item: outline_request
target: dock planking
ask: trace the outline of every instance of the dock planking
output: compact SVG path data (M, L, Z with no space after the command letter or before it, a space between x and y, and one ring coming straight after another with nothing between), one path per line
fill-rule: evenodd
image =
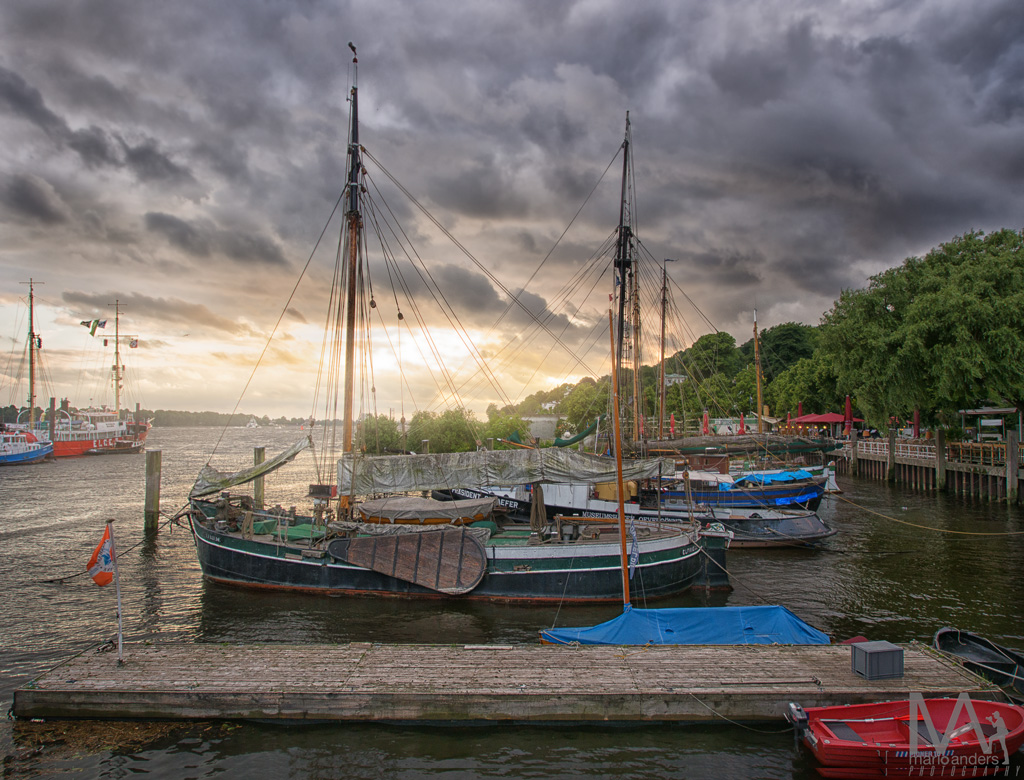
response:
M956 696L964 690L976 698L1000 698L999 688L916 644L904 645L904 678L867 681L851 672L850 646L677 646L411 645L356 643L333 645L171 643L126 645L124 665L119 667L114 653L90 650L76 656L14 691L13 713L22 718L265 719L372 722L530 721L575 723L781 719L789 700L807 707L907 698L910 691L929 696Z

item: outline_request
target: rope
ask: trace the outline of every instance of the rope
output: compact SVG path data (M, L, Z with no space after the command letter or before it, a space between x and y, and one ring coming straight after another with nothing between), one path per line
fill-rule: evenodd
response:
M698 545L698 551L708 557L708 559L726 573L731 584L734 580L755 595L759 600L765 604L771 604L772 602L762 596L755 590L738 579L716 560L702 547Z
M686 693L717 717L731 724L754 732L768 734L778 734L792 732L792 727L788 727L780 730L771 730L759 729L733 720L723 715L707 704L690 691Z
M932 526L918 524L896 518L858 504L842 496L834 496L839 500L845 501L858 509L888 520L915 528L942 533L971 536L986 536L990 537L995 536L1019 536L1024 535L1024 531L986 532L961 531L957 530L937 528Z
M58 578L41 580L41 582L49 584L62 583L71 580L88 573L88 570L83 570L76 573ZM120 557L126 553L130 552L143 544L147 541L145 539L124 550L117 550L117 556ZM158 526L157 531L173 522L176 524L182 513L180 512L174 516L169 517L162 525ZM166 516L165 512L160 513Z

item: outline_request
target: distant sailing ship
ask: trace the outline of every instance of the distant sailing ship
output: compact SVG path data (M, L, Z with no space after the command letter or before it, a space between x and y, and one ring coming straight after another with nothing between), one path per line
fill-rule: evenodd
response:
M123 389L125 369L121 361L120 303L115 301L114 363L111 368L112 381L115 391L115 405L113 409L104 406L79 409L71 408L65 400L59 408L52 407L41 419L35 419L36 399L36 366L42 338L34 330L34 281L29 281L29 389L28 408L11 428L27 432L42 441L52 443L52 455L57 458L87 455L136 453L143 450L151 424L148 420L136 420L132 413L121 408L121 393ZM91 327L91 333L106 320L81 323ZM137 339L132 337L131 346L137 345ZM22 419L27 414L28 420Z

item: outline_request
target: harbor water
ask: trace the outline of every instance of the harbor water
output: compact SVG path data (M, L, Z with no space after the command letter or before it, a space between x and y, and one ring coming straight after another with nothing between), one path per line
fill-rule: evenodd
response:
M404 643L537 643L540 628L593 624L617 615L618 606L513 606L457 601L427 603L252 592L203 582L189 531L162 519L159 533L147 537L143 530L145 456L121 455L66 460L0 470L0 581L4 596L0 619L0 701L9 709L14 689L75 653L87 652L116 635L114 587L96 587L83 570L110 517L119 554L125 644L160 641L330 643L357 641ZM3 777L192 778L272 776L302 778L817 778L814 761L781 724L659 725L603 728L511 725L305 725L262 723L26 723L7 719L0 729ZM1019 508L891 488L879 482L840 477L843 495L825 499L819 514L840 532L817 548L731 551L727 563L734 587L730 593L692 593L649 606L784 605L837 641L858 635L897 642L929 642L935 630L946 625L968 629L1014 648L1024 648L1024 515ZM153 428L147 446L163 451L161 507L166 516L176 512L222 431L213 428ZM252 462L253 447L265 446L268 456L304 435L295 428L241 428L227 430L211 465L231 471ZM313 481L309 452L267 479L267 503L302 507L299 491Z

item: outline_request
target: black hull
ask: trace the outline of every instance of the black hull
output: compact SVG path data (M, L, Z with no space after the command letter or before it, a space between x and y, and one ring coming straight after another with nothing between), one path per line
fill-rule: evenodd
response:
M956 656L965 667L1003 688L1007 695L1017 703L1024 703L1024 654L996 644L985 638L967 631L945 627L937 631L933 639L933 646L946 653Z
M734 535L729 548L805 547L837 534L836 530L828 526L814 514L803 514L778 518L763 518L755 516L744 518L733 518L726 515L727 509L719 509L701 518L702 522L720 522ZM532 502L502 497L497 500L511 518L529 521ZM450 500L454 498L478 498L491 495L485 492L467 489L433 491L433 498L440 500ZM579 509L546 504L545 509L549 518L559 515L571 516L582 514ZM679 509L665 511L675 513L676 517L668 516L664 522L678 522ZM587 511L587 515L618 517L616 513L594 512Z
M328 555L319 558L303 557L302 548L241 539L214 531L193 520L192 529L203 576L212 581L237 586L341 596L359 596L427 599L452 598L512 602L619 603L622 599L621 569L616 558L586 563L567 554L563 561L548 562L547 570L529 570L529 564L520 564L514 568L494 559L492 550L488 548L488 568L480 585L465 595L451 596L360 567L336 561ZM639 598L660 598L678 594L695 585L707 569L699 547L692 543L662 555L663 560L641 561L631 585Z

